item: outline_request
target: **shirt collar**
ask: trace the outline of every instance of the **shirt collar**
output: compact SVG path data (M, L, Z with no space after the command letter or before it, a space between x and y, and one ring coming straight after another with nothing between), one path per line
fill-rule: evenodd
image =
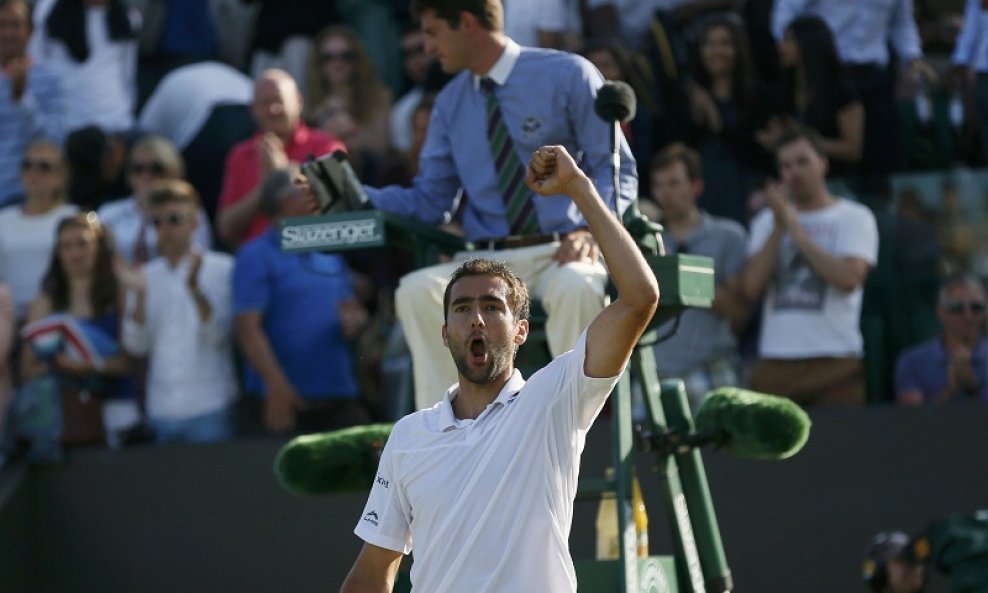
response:
M459 391L458 383L448 389L439 405L439 415L438 428L441 433L458 426L461 421L456 418L453 410L452 403ZM488 410L495 405L507 405L526 383L519 369L515 369L512 375L492 403L488 406Z
M500 86L505 84L513 69L519 57L521 49L517 43L508 38L503 52L485 76L473 75L474 89L480 90L480 82L482 78L489 78Z

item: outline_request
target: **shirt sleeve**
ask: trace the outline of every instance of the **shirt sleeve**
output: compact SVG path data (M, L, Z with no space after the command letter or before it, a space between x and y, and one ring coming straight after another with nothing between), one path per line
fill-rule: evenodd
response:
M732 224L726 228L724 233L727 238L724 247L722 261L718 263L718 270L715 270L718 282L722 282L742 272L747 261L746 254L746 234L742 226L738 224Z
M851 204L852 208L844 217L837 246L836 255L844 257L856 257L862 259L871 265L876 265L878 253L878 237L877 224L875 218L867 208L858 204Z
M391 550L409 554L412 550L412 540L410 528L412 515L412 510L404 494L396 471L394 455L395 442L401 437L397 435L401 423L394 428L382 453L377 472L366 504L354 530L355 534L368 543Z
M375 208L415 219L428 224L443 224L447 212L451 209L456 196L462 184L453 159L453 148L451 136L453 129L450 119L454 116L444 108L441 94L430 120L426 139L420 154L419 172L409 189L394 185L380 189L365 187L371 202Z
M974 52L980 33L981 17L981 0L967 0L966 2L962 28L955 41L955 48L951 58L954 65L974 66Z
M564 371L564 379L569 378L567 384L562 391L570 394L571 409L573 416L574 428L585 431L589 429L601 410L607 398L620 378L620 374L613 377L596 378L587 376L584 371L584 363L586 358L587 342L587 331L584 330L566 361L569 368Z
M54 74L48 73L39 73L37 65L28 71L28 77L26 89L20 103L20 112L26 121L32 137L42 136L58 143L64 139L64 123L65 101L60 82Z
M917 25L914 16L912 0L900 0L895 4L890 25L890 38L897 55L904 63L911 60L921 58L923 55L921 43Z

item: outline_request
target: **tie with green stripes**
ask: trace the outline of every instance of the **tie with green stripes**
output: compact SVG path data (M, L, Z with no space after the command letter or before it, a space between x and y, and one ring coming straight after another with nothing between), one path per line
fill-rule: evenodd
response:
M505 206L507 220L511 235L525 235L537 232L539 227L537 215L531 192L525 184L526 170L518 155L504 120L494 92L497 83L487 77L481 80L481 88L486 97L487 115L487 133L498 182Z

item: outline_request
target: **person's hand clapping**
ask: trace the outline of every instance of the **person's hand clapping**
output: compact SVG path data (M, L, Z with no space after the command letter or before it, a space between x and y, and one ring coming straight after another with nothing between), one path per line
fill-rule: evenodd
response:
M273 171L288 168L290 164L283 142L278 136L273 133L270 132L263 134L258 144L259 156L259 161L261 168L262 176Z
M577 184L588 181L586 176L579 168L563 146L544 146L534 152L528 166L526 184L534 192L543 196L562 194L571 195L577 191Z

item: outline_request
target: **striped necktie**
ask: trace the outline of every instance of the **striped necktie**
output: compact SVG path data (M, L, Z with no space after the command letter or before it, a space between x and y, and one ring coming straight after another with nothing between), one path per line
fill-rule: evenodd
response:
M487 116L487 132L497 177L497 182L503 198L510 235L523 235L536 233L539 227L536 210L532 198L532 194L525 184L526 170L520 159L503 118L502 113L494 94L494 90L497 84L489 78L482 78L480 85L486 98Z

